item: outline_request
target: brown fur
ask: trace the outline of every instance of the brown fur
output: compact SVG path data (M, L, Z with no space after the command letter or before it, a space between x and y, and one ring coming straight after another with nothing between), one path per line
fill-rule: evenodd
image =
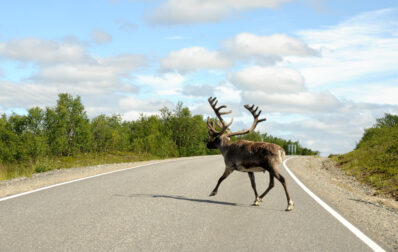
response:
M284 153L284 149L279 146L271 143L263 142L255 142L244 140L240 140L236 142L231 143L227 137L221 136L222 141L219 148L223 155L225 160L226 166L233 170L237 170L237 166L244 166L245 168L249 168L255 166L259 166L264 168L264 171L270 169L275 166L279 166L282 161L280 153Z

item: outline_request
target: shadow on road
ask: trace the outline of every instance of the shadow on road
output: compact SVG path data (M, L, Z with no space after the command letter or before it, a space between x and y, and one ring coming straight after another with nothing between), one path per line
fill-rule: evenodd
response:
M164 198L180 200L195 202L211 204L215 204L233 206L246 207L250 207L252 206L240 204L228 202L210 200L200 199L189 198L182 196L175 195L155 194L130 194L128 195L114 194L114 196L121 197L133 197L156 198Z

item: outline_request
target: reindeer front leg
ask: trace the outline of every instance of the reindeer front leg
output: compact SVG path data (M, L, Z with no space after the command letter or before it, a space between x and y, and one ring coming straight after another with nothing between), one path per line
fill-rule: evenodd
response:
M253 206L259 206L261 201L259 197L258 198L258 194L256 188L254 173L252 172L248 172L249 177L251 182L251 185L255 194L255 200L253 204Z
M227 167L226 168L223 174L219 179L216 186L210 194L209 196L215 196L217 194L218 188L222 181L226 178L232 173L232 169L231 169Z

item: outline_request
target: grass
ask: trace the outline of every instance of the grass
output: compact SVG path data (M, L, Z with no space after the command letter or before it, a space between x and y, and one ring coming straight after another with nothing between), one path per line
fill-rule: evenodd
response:
M21 162L8 164L0 163L0 181L20 177L29 177L33 175L31 174L44 172L56 169L63 169L77 167L92 166L102 164L118 163L142 161L149 160L158 159L160 158L150 154L139 154L128 152L113 152L109 153L88 153L65 157L44 157L35 161L31 160L27 162Z
M398 201L398 127L382 127L380 128L369 128L365 133L357 147L354 151L341 155L337 155L331 156L338 166L345 170L348 174L353 176L363 182L376 188L379 193L386 194L391 196Z

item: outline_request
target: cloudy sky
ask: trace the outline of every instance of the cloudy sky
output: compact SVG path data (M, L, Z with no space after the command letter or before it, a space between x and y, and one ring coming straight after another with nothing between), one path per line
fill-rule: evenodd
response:
M387 113L398 114L398 5L397 1L323 0L107 0L83 1L24 1L17 0L4 2L0 10L0 113L24 114L32 106L55 106L58 93L67 92L81 97L90 118L100 114L120 114L126 120L136 119L140 113L155 114L164 106L172 108L181 100L193 113L214 116L206 100L210 96L217 96L220 102L233 110L234 123L231 130L240 130L251 125L252 117L242 106L247 103L258 105L267 119L256 129L280 137L300 141L304 146L320 151L323 155L348 152L354 148L365 128L372 126L376 119Z

